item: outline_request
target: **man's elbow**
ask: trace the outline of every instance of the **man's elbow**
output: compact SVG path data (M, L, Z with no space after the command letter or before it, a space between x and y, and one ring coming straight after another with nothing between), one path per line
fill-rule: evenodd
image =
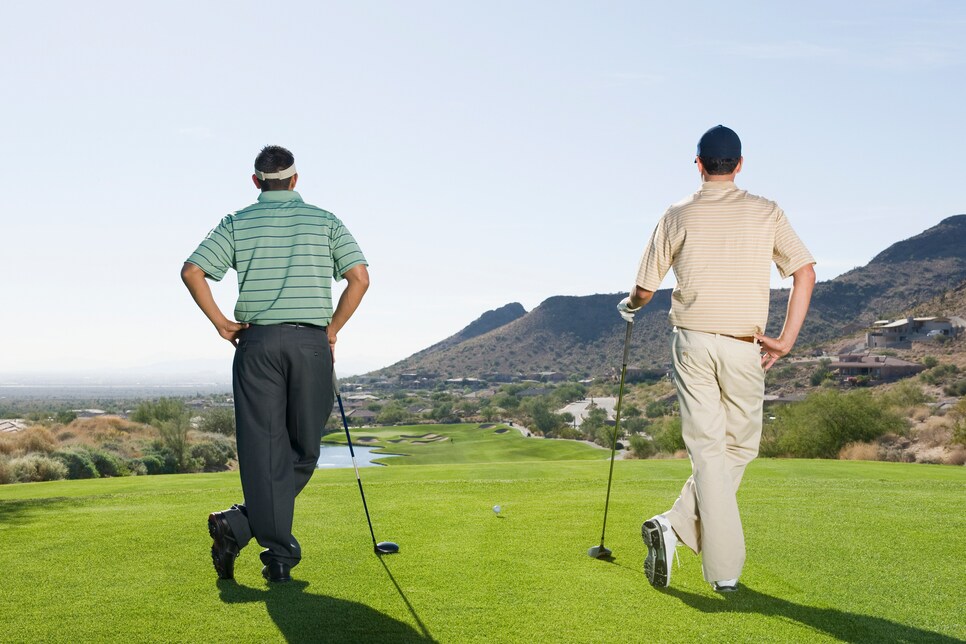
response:
M348 280L349 284L358 289L363 293L368 290L370 283L370 277L366 265L358 265L347 271L344 277Z
M204 272L196 265L189 262L185 262L180 272L181 278L186 285L190 283L193 279L197 278L198 274Z
M813 264L809 263L798 269L793 275L795 285L812 286L816 283L816 275Z

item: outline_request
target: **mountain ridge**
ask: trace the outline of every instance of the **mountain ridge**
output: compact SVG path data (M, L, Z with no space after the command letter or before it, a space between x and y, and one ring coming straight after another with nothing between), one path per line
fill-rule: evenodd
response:
M495 373L530 374L549 370L588 377L613 373L621 360L624 324L614 309L626 292L577 296L550 296L528 313L492 317L487 325L479 322L489 313L513 307L516 303L488 312L456 334L405 359L370 374L380 376L392 376L410 372L433 374L442 377L480 377ZM902 313L966 284L966 213L946 218L919 234L893 244L875 256L868 264L816 285L808 317L797 344L798 349L819 345L864 329L877 319L899 317ZM636 316L629 360L632 365L648 369L666 367L670 360L669 343L670 326L667 317L672 289L657 290L650 304ZM767 333L777 336L784 320L789 288L772 289Z

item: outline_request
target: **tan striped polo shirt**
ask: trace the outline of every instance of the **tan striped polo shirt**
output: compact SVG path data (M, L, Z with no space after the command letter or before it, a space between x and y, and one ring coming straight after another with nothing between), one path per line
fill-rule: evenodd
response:
M806 264L814 263L814 259L794 231L780 208L774 202L739 189L730 181L704 182L696 193L669 208L659 221L645 250L639 266L636 284L645 290L656 291L669 269L673 269L677 284L673 289L670 321L677 327L706 332L743 336L764 332L768 315L770 290L771 262L775 263L782 277L786 278Z

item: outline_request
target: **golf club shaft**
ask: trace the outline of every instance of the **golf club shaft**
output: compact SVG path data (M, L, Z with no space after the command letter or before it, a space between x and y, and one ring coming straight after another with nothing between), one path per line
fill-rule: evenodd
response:
M342 418L350 454L358 485L374 549L378 549L374 535L374 532L365 497L359 471L355 457L346 415L338 386L338 381L333 370L333 383L340 412Z
M627 320L624 343L623 356L620 378L619 392L615 416L615 423L612 441L612 448L605 507L600 545L603 549L609 503L617 440L620 424L622 402L629 351L629 345L633 323Z

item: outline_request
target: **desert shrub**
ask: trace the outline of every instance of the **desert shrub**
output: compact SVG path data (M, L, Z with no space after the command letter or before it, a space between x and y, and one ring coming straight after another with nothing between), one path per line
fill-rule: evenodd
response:
M556 431L555 438L575 440L582 440L584 437L580 430L574 428L570 425L566 425Z
M839 459L846 460L858 460L871 461L878 460L880 449L879 445L875 443L863 442L854 442L848 444L841 449L839 453Z
M17 434L17 440L22 450L27 453L33 452L47 454L55 451L57 442L50 430L45 427L37 426L33 426Z
M897 408L911 408L928 402L932 399L924 393L921 387L912 380L905 380L896 384L881 396L881 399L884 404Z
M16 478L8 458L6 456L0 455L0 484L7 484L16 482Z
M176 467L176 463L172 455L171 464L171 469L167 469L165 460L160 454L147 454L139 459L145 470L148 475L155 475L160 474L173 473Z
M162 398L154 401L145 401L140 403L130 417L132 421L145 424L149 424L156 427L161 427L163 423L178 419L186 414L185 404L182 400L171 398Z
M83 448L76 447L58 451L53 454L53 457L61 461L66 467L68 471L67 478L72 479L78 479L99 478L100 475L93 461L89 452Z
M101 477L113 477L129 475L130 471L122 458L110 451L93 449L89 451L92 461Z
M940 364L920 374L920 379L929 384L934 385L940 384L947 381L952 377L959 373L959 368L953 364Z
M630 447L631 451L636 458L646 459L657 453L657 449L654 443L654 441L643 435L636 434L631 436L630 441Z
M9 464L17 481L22 482L35 482L59 480L66 478L68 473L66 465L58 459L35 453L31 453L11 460Z
M217 433L229 436L234 436L236 430L234 409L222 407L215 407L207 410L203 413L198 427L200 431L208 433Z
M674 403L654 400L648 403L645 408L645 414L647 418L658 418L672 414L674 411L675 407Z
M945 445L951 441L952 435L952 429L950 420L946 418L932 417L925 421L916 433L916 437L921 444L932 447Z
M949 385L945 386L943 390L946 395L958 397L966 396L966 379L961 379Z
M835 458L844 446L853 442L870 442L890 432L902 433L906 422L892 410L882 405L866 391L855 391L845 394L831 390L812 394L800 403L788 405L778 410L775 422L767 424L763 431L762 454L768 456L785 456L807 458Z
M17 441L15 437L5 434L0 436L0 455L10 455L19 451L19 441Z
M175 471L183 473L193 472L201 469L200 462L192 458L190 448L190 440L189 436L190 426L187 412L185 412L173 419L161 422L159 429L164 447L175 457L177 465Z
M961 466L966 464L966 448L958 447L949 452L944 462L944 464Z
M939 364L938 359L932 356L925 356L922 361L922 363L927 369L931 369L935 367Z
M225 469L229 461L236 457L235 448L231 440L221 434L208 434L201 440L194 443L191 447L190 453L192 458L198 461L203 471L219 471Z
M685 444L682 436L681 417L672 417L656 423L651 428L650 434L652 435L654 444L658 451L673 454L678 451L685 449Z
M131 476L142 476L148 473L146 466L141 458L132 458L127 461L126 465Z
M77 435L72 431L68 430L64 429L64 430L59 431L56 435L57 440L61 442L67 441L75 437Z

